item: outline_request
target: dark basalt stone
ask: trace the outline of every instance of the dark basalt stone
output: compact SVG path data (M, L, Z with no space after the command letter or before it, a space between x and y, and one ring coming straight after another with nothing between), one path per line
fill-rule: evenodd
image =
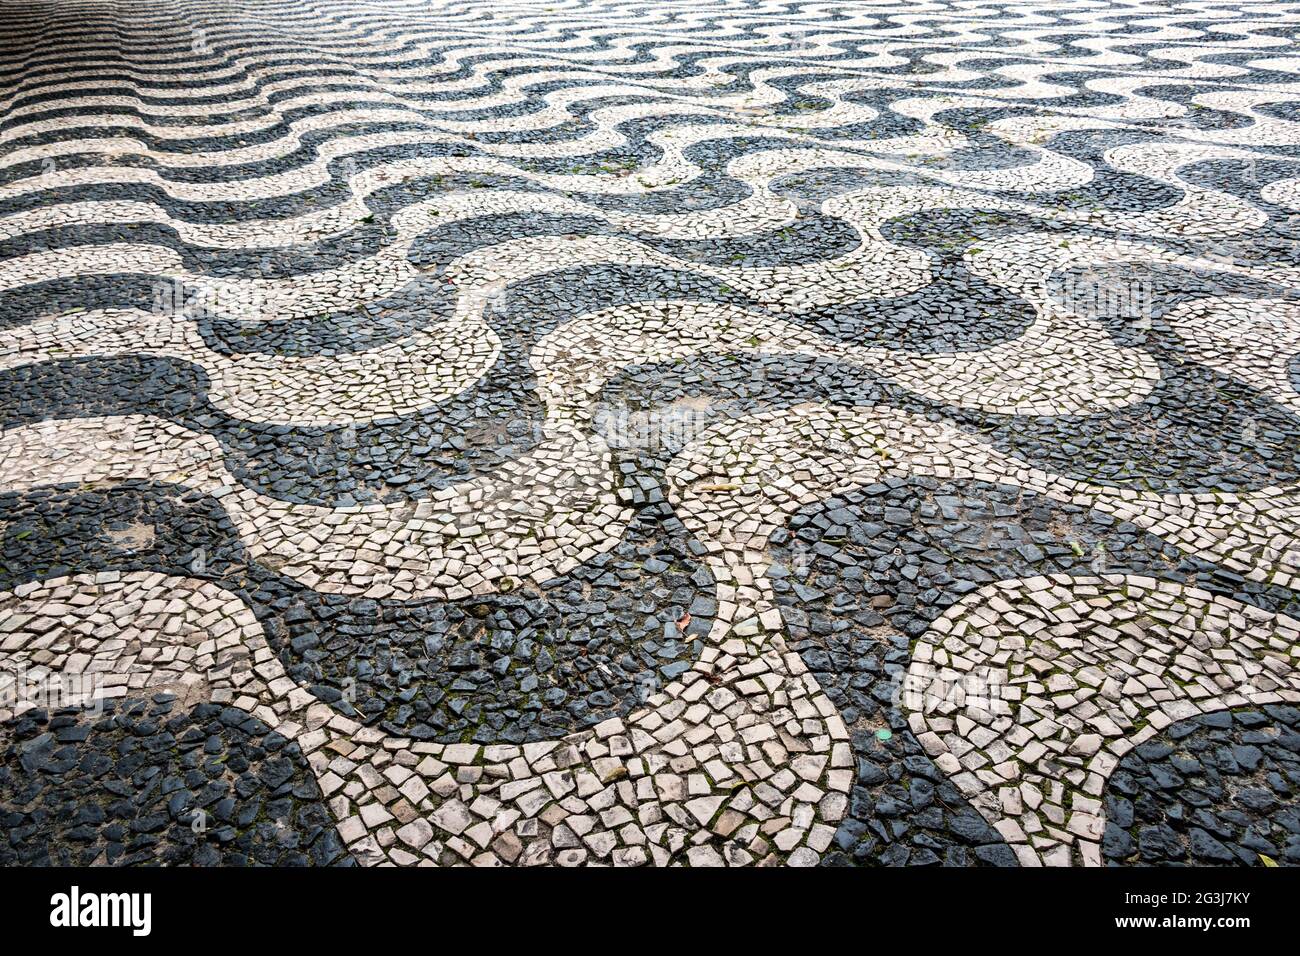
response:
M1300 865L1300 809L1295 800L1300 788L1300 755L1285 743L1300 727L1300 711L1288 706L1273 706L1212 712L1175 723L1124 757L1109 782L1103 798L1108 822L1102 855L1111 865L1140 863L1148 865L1187 862L1199 866L1262 866L1268 861L1281 866Z
M0 725L0 865L329 866L353 865L310 766L296 743L287 743L260 721L239 709L207 703L177 712L171 695L159 694L147 699L129 698L107 701L100 710L29 711ZM210 744L200 753L193 744L204 738Z

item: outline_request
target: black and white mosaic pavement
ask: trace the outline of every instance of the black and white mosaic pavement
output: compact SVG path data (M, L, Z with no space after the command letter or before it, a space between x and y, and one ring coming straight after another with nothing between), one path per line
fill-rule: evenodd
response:
M1292 865L1300 863L1300 174L1300 4L809 0L560 0L552 5L455 0L232 1L0 1L0 865Z

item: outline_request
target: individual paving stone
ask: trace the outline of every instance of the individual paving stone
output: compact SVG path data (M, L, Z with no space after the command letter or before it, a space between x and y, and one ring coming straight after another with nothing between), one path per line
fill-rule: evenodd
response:
M187 710L176 707L174 695L159 694L147 699L126 698L105 702L100 713L85 710L31 711L5 722L0 769L0 821L4 822L0 858L4 865L79 865L274 866L353 865L313 773L299 747L240 708L204 703Z
M1101 847L1104 858L1111 864L1159 865L1174 863L1208 866L1300 865L1300 810L1295 799L1300 786L1300 710L1292 706L1271 705L1257 708L1220 711L1173 723L1125 756L1110 779L1104 796L1107 824Z

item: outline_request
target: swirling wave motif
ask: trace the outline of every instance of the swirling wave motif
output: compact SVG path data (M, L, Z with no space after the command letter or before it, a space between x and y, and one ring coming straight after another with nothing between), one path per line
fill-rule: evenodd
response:
M564 0L546 7L461 0L108 4L0 4L0 860L16 863L1050 865L1113 862L1300 863L1292 766L1300 689L1300 161L1299 4L1091 4Z

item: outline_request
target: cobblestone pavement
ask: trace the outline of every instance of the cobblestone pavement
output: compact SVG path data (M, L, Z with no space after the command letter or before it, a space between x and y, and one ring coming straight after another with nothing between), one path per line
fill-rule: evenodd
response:
M432 0L3 2L0 25L0 864L975 865L1300 865L1300 3L1203 0Z

